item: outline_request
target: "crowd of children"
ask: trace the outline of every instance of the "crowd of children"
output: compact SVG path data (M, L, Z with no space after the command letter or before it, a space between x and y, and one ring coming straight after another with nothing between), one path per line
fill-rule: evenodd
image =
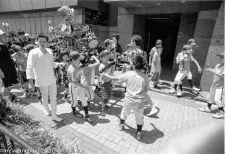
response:
M134 35L131 40L131 43L127 45L125 52L123 54L120 44L118 43L119 35L114 35L112 40L107 39L104 43L104 47L100 48L96 55L92 55L79 51L73 51L63 50L59 52L59 49L49 50L53 52L54 60L58 67L55 68L56 81L58 85L63 85L65 89L64 94L64 101L70 101L73 114L77 117L84 118L92 123L93 120L88 111L93 108L94 99L96 90L100 92L103 101L100 104L100 112L103 117L107 113L105 112L111 108L108 104L112 94L112 80L117 80L124 84L125 90L125 94L122 111L120 117L120 122L119 129L124 130L124 122L131 110L133 110L136 118L137 128L137 139L141 140L141 132L144 121L143 120L143 114L145 103L146 101L152 108L150 115L156 114L157 110L147 93L149 89L149 82L152 81L154 85L154 88L159 88L158 85L161 72L161 54L163 49L161 40L156 40L156 45L149 54L149 68L150 72L147 73L147 64L148 64L146 52L141 49L142 38L138 35ZM17 69L19 79L26 94L28 97L32 92L36 92L41 101L40 91L38 89L31 91L26 75L27 61L28 55L30 51L38 47L34 42L20 43L20 44L10 41L10 48L12 52L11 56ZM175 78L174 85L170 93L177 93L178 96L181 96L182 88L182 81L187 75L188 81L194 90L198 91L200 90L192 85L192 76L190 70L190 62L194 61L200 73L202 70L196 61L192 56L192 45L194 45L194 40L190 39L188 45L183 46L181 53L178 54L176 63L179 64L179 70ZM214 102L218 102L220 113L214 117L218 118L222 116L223 108L223 102L220 98L214 99L216 97L222 97L223 89L224 71L224 64L222 60L214 69L207 69L215 74L213 86L211 88L209 98L208 107L199 110L205 112L211 112L211 104ZM122 70L123 74L119 76L114 76L114 71L117 70L117 65L113 62L116 61L119 54L121 60L126 61L122 66ZM85 115L84 116L78 111L78 106L84 110ZM0 68L0 78L3 79L6 77ZM224 58L224 54L218 55L222 58ZM95 84L95 91L94 93L93 84ZM2 86L1 79L0 81L0 87ZM19 38L23 38L20 34Z

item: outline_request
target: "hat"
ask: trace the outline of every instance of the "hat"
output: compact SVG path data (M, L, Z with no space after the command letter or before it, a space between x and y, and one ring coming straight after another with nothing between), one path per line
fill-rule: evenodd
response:
M159 40L156 40L156 45L161 44L162 44L162 40L161 39L157 39Z
M26 35L23 35L29 37L31 35L27 33L24 34Z
M162 48L162 44L158 44L154 47L157 48Z
M9 37L14 37L15 35L14 31L9 31L10 32L6 33L6 36Z
M188 42L189 46L190 44L195 45L196 45L195 40L193 39L189 39Z
M23 32L20 28L17 33L19 35L23 35L24 34L24 30Z
M0 35L6 34L5 33L5 32L0 29Z
M224 52L222 53L217 54L217 56L223 57L224 59Z
M111 53L107 50L105 50L103 51L99 54L100 59L101 58Z
M188 45L184 45L182 49L183 50L190 50L190 46Z
M77 60L80 56L79 52L75 51L71 51L73 52L70 52L69 57L70 61L74 59L75 60Z

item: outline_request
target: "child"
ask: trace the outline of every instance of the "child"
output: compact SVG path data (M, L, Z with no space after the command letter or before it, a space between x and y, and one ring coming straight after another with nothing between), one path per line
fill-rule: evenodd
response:
M68 69L68 74L69 85L69 89L71 97L71 105L73 114L77 117L81 118L84 116L78 111L76 111L76 106L78 102L78 96L79 96L82 103L83 108L85 113L85 117L87 120L88 121L93 121L89 114L88 113L88 104L86 99L86 95L90 89L89 88L88 86L83 86L85 85L80 84L81 74L81 69L79 66L81 57L78 52L77 52L74 51L69 54L70 58L71 64Z
M27 55L23 49L22 48L22 47L16 45L13 45L12 49L13 48L15 52L12 56L12 57L17 65L18 67L20 80L24 91L27 97L28 96L30 95L28 84L28 81L26 77L26 73L27 61Z
M206 112L211 113L211 107L213 103L216 103L217 107L218 105L219 112L213 115L213 117L219 119L224 117L224 99L223 101L224 93L224 53L219 54L216 56L219 56L219 64L216 65L214 69L209 68L207 71L211 72L214 74L213 83L210 89L210 91L207 97L207 101L208 101L207 107L202 108L198 109L203 112Z
M160 44L155 46L156 50L153 55L152 61L151 72L151 79L153 83L154 87L154 88L159 89L161 88L158 85L161 71L162 67L161 69L161 61L162 45Z
M133 62L134 69L133 71L129 71L119 76L110 76L107 74L103 74L102 77L107 79L116 80L121 80L122 82L126 82L127 87L126 88L125 99L124 97L123 104L124 104L123 108L121 112L119 129L122 130L124 129L124 123L128 115L130 114L131 110L133 110L136 118L137 128L137 137L136 135L137 140L141 140L141 132L144 121L143 119L143 115L145 103L145 100L147 96L148 86L148 75L144 74L142 71L145 65L145 60L144 56L140 55L138 55L133 58L132 62Z
M109 79L100 78L100 83L101 93L103 100L102 104L101 105L101 115L104 116L105 116L105 113L104 108L109 109L110 107L106 105L108 103L109 99L111 96L112 87L111 86L111 80ZM99 67L100 75L105 74L105 73L109 75L113 75L114 71L114 68L112 66L103 72L102 71L106 66L110 64L109 60L110 52L106 50L105 50L101 52L99 56L102 62L101 63Z
M2 91L2 78L4 78L4 74L0 68L0 95Z
M190 71L190 66L192 61L194 61L198 68L199 73L203 72L202 71L202 70L195 59L194 59L192 55L190 46L188 45L184 45L181 52L178 55L176 59L176 63L179 64L179 70L176 76L174 81L174 85L173 89L168 92L172 94L175 93L176 93L178 97L182 96L182 90L183 92L182 85L182 80L187 76L188 81L191 83L192 75ZM198 91L196 87L192 86L192 89L196 91ZM179 90L177 90L177 88L179 85Z
M61 53L60 57L62 61L64 64L61 68L60 66L61 70L61 81L62 81L65 88L64 95L64 100L67 101L69 91L69 87L68 85L69 83L67 75L67 70L69 66L69 65L68 61L67 63L69 56L68 52L64 51L66 52Z
M95 56L90 57L92 58L93 58L95 62L92 64L90 64L89 58L91 58L86 54L82 54L82 59L80 60L81 64L81 84L85 86L89 87L90 91L89 89L89 95L87 97L89 108L92 109L92 107L90 105L90 100L91 102L94 98L94 92L92 88L91 80L92 70L99 66L100 62ZM80 98L80 100L84 99L85 98Z

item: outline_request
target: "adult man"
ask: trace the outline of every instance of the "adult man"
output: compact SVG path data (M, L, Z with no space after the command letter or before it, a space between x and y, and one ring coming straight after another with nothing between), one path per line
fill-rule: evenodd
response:
M6 93L11 96L11 100L12 102L15 98L15 96L10 93L10 88L14 82L12 81L17 80L12 78L14 77L13 74L14 74L13 71L14 70L13 67L14 67L12 58L11 57L10 53L6 45L7 41L6 40L6 33L1 30L0 31L0 68L2 71L4 75L4 78L2 80L4 88L4 93Z
M62 121L62 119L56 115L57 107L56 97L57 93L56 80L54 73L54 68L56 68L56 65L53 60L53 54L51 49L45 47L48 45L48 37L42 33L38 35L37 39L39 47L34 49L30 51L28 56L26 73L27 75L27 79L29 79L29 83L32 89L36 88L34 87L39 87L42 97L42 103L45 109L48 116L51 114L53 122L54 121ZM51 111L49 110L48 101L48 97L49 95L51 107ZM32 79L35 79L35 86L34 85Z

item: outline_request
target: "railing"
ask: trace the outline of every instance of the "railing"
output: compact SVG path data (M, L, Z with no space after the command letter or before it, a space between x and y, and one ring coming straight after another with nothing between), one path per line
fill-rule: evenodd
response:
M25 151L30 151L31 153L38 154L38 153L32 146L17 135L15 134L7 128L1 124L0 125L0 154L24 154L27 152Z

